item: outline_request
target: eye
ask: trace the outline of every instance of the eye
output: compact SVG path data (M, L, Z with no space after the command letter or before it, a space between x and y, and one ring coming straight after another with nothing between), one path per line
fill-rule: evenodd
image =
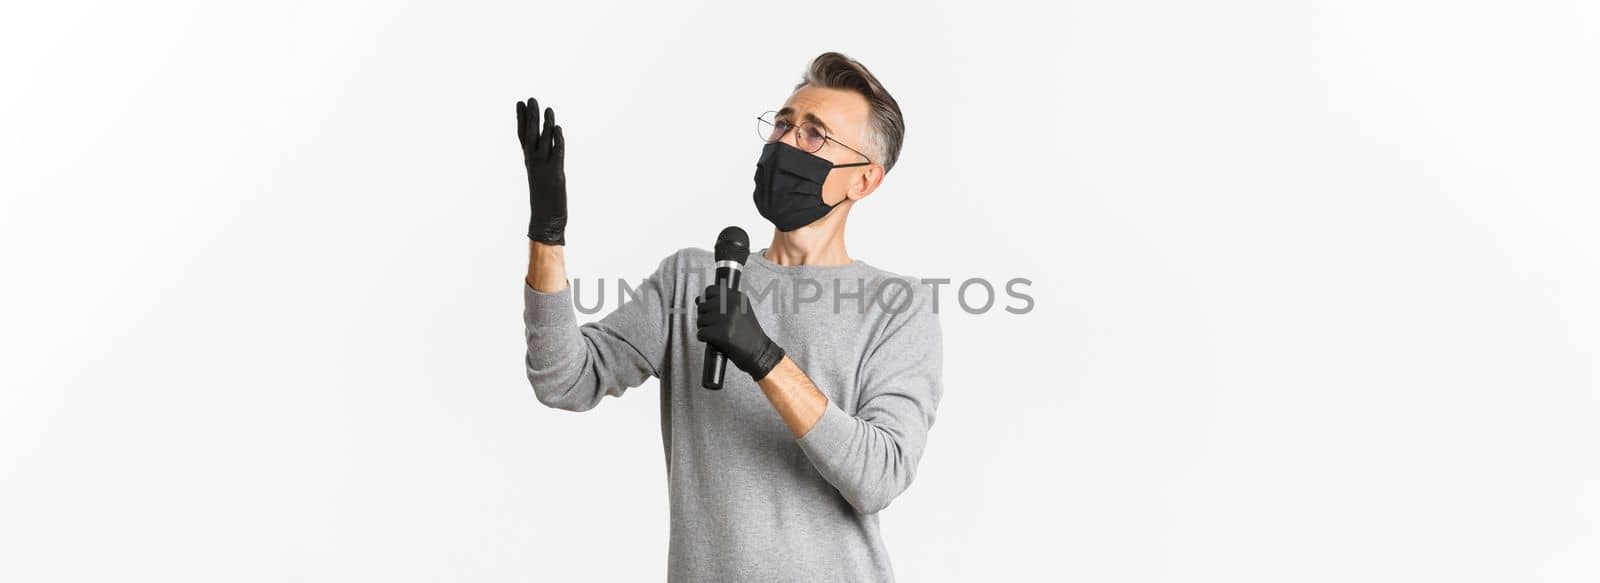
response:
M791 127L787 121L779 120L772 124L770 133L767 137L767 141L775 141L779 139L791 129Z
M825 138L824 134L820 128L808 123L802 125L800 138L804 146L813 151L820 148Z

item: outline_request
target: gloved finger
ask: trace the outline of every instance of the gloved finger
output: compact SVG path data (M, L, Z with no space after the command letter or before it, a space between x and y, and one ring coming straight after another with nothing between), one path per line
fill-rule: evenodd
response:
M534 97L529 97L525 118L525 135L527 142L536 153L538 150L538 144L540 136L538 132L539 114L540 109L537 101Z
M544 110L544 119L542 129L540 133L540 148L542 152L549 153L552 147L552 142L554 134L554 113L552 108L546 107Z
M552 159L559 161L564 160L564 133L562 127L558 125L554 127L553 147L551 154Z
M526 143L525 136L525 128L526 104L519 100L516 104L517 131L520 143Z
M725 313L730 312L729 308L737 305L738 299L737 291L728 288L724 286L719 286L715 296L715 300L719 310Z
M696 339L701 342L707 342L708 340L707 328L700 328L696 335Z

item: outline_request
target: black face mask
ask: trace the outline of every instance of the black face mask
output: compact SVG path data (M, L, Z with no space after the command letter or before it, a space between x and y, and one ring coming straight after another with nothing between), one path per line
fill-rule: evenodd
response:
M806 226L828 214L836 205L827 205L822 196L822 185L835 165L829 160L806 152L781 141L765 144L758 162L755 177L754 202L759 212L781 231L787 232ZM838 165L838 167L864 165L864 164Z

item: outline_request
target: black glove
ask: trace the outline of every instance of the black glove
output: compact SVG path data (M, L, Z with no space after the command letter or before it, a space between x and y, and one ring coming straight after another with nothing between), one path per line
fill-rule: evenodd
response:
M564 245L564 230L567 220L567 206L564 170L564 140L562 128L554 123L553 109L545 108L543 130L539 129L539 107L535 99L531 98L526 102L517 102L516 107L519 140L522 146L529 183L531 214L528 235L531 240L553 245Z
M704 295L696 300L698 313L696 338L711 345L727 357L729 361L758 381L765 377L785 356L785 352L764 333L747 298L742 292L723 285L714 284L706 288Z

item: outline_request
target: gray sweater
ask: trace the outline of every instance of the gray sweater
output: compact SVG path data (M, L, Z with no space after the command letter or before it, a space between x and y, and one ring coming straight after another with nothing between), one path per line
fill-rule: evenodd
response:
M934 297L926 286L857 261L843 266L779 266L752 252L743 272L742 288L750 297L761 325L830 400L823 415L803 437L795 438L751 377L730 365L722 391L705 390L699 386L705 345L696 340L694 302L710 279L713 260L708 250L684 249L664 259L631 299L597 322L577 325L570 288L550 295L524 285L527 376L541 404L576 412L593 409L605 395L618 396L653 376L660 379L661 426L669 488L671 514L668 581L893 581L892 565L879 532L878 513L911 484L941 397L941 337Z

